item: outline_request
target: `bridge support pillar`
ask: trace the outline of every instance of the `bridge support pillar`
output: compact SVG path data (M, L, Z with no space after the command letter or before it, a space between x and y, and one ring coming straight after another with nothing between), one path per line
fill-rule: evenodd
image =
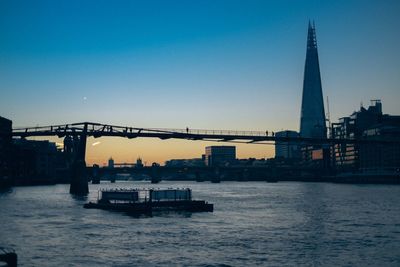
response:
M79 137L79 141L74 159L71 168L71 176L70 193L76 195L87 195L89 191L88 188L88 181L86 167L85 156L87 136L87 124L85 123L83 131Z
M161 181L160 172L159 168L160 168L157 164L153 164L151 170L150 177L151 175L151 183L159 183Z

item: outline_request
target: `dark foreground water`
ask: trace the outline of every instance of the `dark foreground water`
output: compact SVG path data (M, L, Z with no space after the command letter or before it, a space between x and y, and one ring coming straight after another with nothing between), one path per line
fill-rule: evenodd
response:
M219 184L188 182L162 182L156 187L192 187L194 198L206 200L215 204L215 213L172 213L151 217L133 218L123 214L99 210L86 210L82 206L88 199L76 199L69 194L67 185L31 187L18 187L7 193L0 193L0 245L14 248L18 254L20 266L227 266L295 266L299 265L314 266L400 266L400 186L374 185L342 185L323 183L302 183L224 182ZM144 182L119 182L112 184L90 185L90 199L97 199L97 189L108 187L147 187L151 185Z

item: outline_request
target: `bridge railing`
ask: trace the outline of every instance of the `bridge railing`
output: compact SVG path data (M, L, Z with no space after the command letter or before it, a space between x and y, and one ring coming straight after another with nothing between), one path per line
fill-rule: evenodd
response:
M174 134L178 133L181 134L204 135L214 135L237 136L266 136L267 132L262 131L218 130L196 129L186 128L188 129L170 128L144 128L124 126L111 125L105 124L91 123L87 123L87 133L99 133L103 132L114 133L157 133ZM72 124L57 125L47 126L25 127L20 127L12 129L15 132L23 132L27 133L38 132L61 132L59 133L68 132L79 132L83 130L83 126L85 123L74 123ZM273 133L269 131L270 135Z
M65 124L63 125L58 125L44 126L24 127L19 127L13 128L13 132L27 132L25 133L32 132L58 132L56 131L62 132L67 130L72 131L80 131L83 129L73 124Z
M144 130L156 132L175 133L187 134L206 135L218 135L237 136L266 136L266 132L262 131L251 131L229 130L217 130L195 129L182 129L156 128L150 128ZM272 134L272 132L269 133Z

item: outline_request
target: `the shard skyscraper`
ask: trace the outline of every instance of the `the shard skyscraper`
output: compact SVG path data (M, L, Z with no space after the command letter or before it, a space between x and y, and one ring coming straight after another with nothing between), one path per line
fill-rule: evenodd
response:
M327 138L327 132L325 120L325 115L323 98L319 63L316 38L315 29L315 25L313 25L309 21L307 43L307 47L303 85L303 90L301 111L300 132L301 137L320 138Z

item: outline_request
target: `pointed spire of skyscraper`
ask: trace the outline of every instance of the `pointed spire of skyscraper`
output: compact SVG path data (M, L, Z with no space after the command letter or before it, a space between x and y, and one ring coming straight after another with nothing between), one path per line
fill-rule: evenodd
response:
M315 32L315 26L314 21L312 25L310 21L309 22L308 30L307 45L307 49L317 49L316 37Z
M315 24L313 24L309 20L307 42L307 47L303 85L303 89L300 126L300 135L303 137L326 138L326 132L325 115L322 90L318 55L315 28Z

